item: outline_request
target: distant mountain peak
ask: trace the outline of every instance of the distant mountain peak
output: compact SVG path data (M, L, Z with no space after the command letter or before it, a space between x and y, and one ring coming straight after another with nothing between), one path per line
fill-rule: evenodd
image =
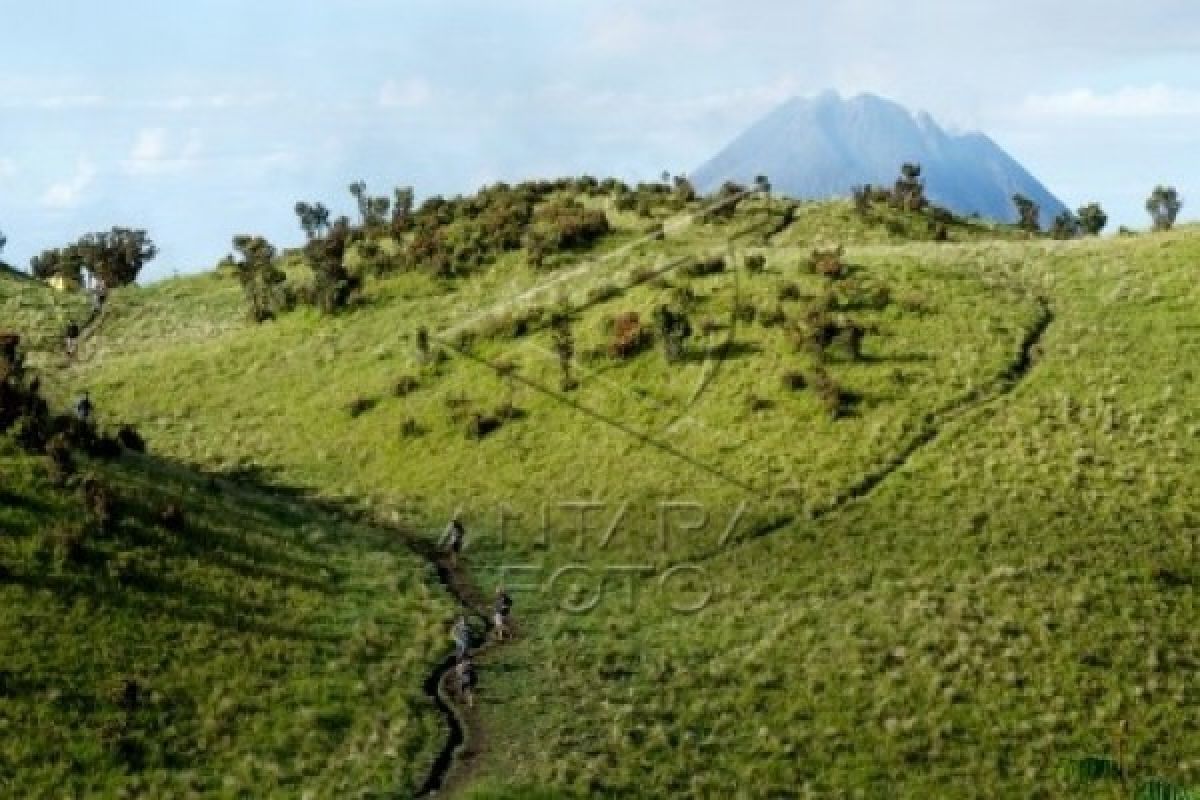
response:
M983 132L949 133L928 112L912 112L891 100L867 92L845 97L830 89L810 98L797 97L787 100L745 131L717 155L690 175L702 191L711 191L729 180L749 184L755 175L767 175L777 192L801 199L820 199L849 195L854 186L865 184L891 186L904 162L920 162L930 200L964 215L974 214L1009 222L1017 219L1011 196L1020 192L1039 204L1044 228L1065 206L1043 185Z

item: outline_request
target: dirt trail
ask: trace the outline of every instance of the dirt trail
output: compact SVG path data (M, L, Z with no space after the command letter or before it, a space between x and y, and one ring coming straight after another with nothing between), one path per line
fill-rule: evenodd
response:
M417 794L418 798L448 795L468 782L478 766L477 756L487 749L487 735L476 709L463 707L452 701L453 694L446 685L446 679L454 667L455 659L451 654L441 661L431 672L424 682L425 691L445 718L449 731L448 739L435 759L430 772ZM484 640L470 651L474 659L501 645L492 636L493 630L487 597L471 579L467 570L462 564L452 565L446 556L427 543L410 539L408 543L411 549L428 559L436 568L439 581L469 615L480 617L484 622Z

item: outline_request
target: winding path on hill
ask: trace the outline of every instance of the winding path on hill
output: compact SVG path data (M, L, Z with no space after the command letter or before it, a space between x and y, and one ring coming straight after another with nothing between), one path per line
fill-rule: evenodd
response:
M915 457L935 443L949 425L1008 396L1019 387L1038 362L1044 337L1056 318L1054 310L1048 299L1038 295L1035 300L1038 310L1034 324L1027 330L1016 355L1006 369L984 387L971 391L955 402L926 416L920 429L897 453L878 468L862 477L838 495L827 505L809 512L808 518L815 522L834 516L855 502L867 499L891 478L910 464ZM797 519L797 514L788 514L769 525L701 557L700 561L708 560L730 552L736 548L784 530Z
M446 721L449 732L447 740L433 762L429 773L415 797L422 798L451 791L469 781L478 763L475 759L487 746L487 736L478 713L473 708L465 708L451 701L452 694L445 685L455 665L455 657L451 654L444 658L430 673L424 683L424 689ZM465 611L484 620L484 641L470 652L474 658L501 645L490 636L493 630L484 593L472 580L461 563L453 564L426 541L408 538L405 543L415 552L429 560L436 569L439 581Z

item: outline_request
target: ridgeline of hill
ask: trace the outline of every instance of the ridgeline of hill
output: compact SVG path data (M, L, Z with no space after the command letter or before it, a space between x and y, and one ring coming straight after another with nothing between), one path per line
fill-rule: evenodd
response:
M466 556L481 591L503 582L516 597L519 639L480 658L479 713L468 733L470 796L930 797L1129 796L1155 779L1200 784L1195 528L1200 395L1187 354L1196 337L1198 232L1193 229L1120 239L1034 240L1007 227L954 220L937 242L934 216L879 207L862 216L848 202L798 205L754 195L714 216L694 200L638 212L594 191L577 202L606 212L610 230L535 267L527 247L508 248L459 272L349 259L363 286L354 307L331 317L303 307L259 325L248 321L242 287L227 270L114 292L101 328L69 366L53 350L71 299L0 278L4 324L25 334L55 404L91 389L103 425L135 424L156 454L95 467L135 505L118 535L95 542L95 564L46 559L73 495L51 488L30 456L7 454L0 579L8 641L28 642L0 661L0 692L28 709L0 733L0 757L33 785L207 791L274 788L286 795L417 785L445 736L420 684L440 658L450 599L400 539L332 517L304 498L281 505L261 488L215 490L196 474L252 475L402 524L430 542L458 509L472 534ZM158 692L145 710L125 711L118 697L128 675ZM154 523L162 503L185 503L189 534L170 533ZM662 305L689 320L690 337L662 316ZM125 760L124 734L143 743Z

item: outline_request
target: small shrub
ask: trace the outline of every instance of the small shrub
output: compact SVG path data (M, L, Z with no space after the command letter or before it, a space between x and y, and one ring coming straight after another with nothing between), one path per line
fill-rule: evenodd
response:
M737 321L749 324L754 322L757 316L757 309L753 304L746 302L741 302L736 305L734 309L734 316Z
M691 286L683 286L674 288L671 292L671 298L674 305L686 310L692 310L699 304L700 299Z
M776 306L775 308L762 311L758 313L758 320L759 324L766 328L782 326L787 322L787 316L782 307Z
M524 411L516 406L510 401L506 401L497 406L492 416L502 422L510 421L519 419L524 415Z
M415 376L406 375L399 378L393 386L393 394L397 397L403 398L417 391L420 387L420 382Z
M473 412L469 417L467 422L466 431L468 438L476 440L481 440L497 430L501 427L502 422L498 417L480 412Z
M781 377L784 388L791 391L797 391L804 390L808 385L808 381L805 375L801 372L793 370L788 370Z
M746 397L746 404L749 411L756 412L767 410L773 407L772 401L757 394L752 393Z
M778 299L782 302L798 301L804 297L803 293L799 285L793 282L788 282L781 285L778 290Z
M682 271L687 277L698 278L723 273L726 268L726 262L724 257L718 255L701 258L691 262L683 267Z
M402 423L400 429L400 435L404 438L415 438L419 437L425 433L424 429L416 419L412 417L408 417Z
M814 273L833 279L844 277L846 273L846 266L843 261L844 249L840 246L834 249L814 249L809 260L810 266Z
M456 422L465 418L470 402L466 395L460 392L454 393L453 392L446 395L443 399L443 404L446 409L451 420Z
M625 359L630 358L640 352L649 344L651 337L650 333L643 325L639 315L635 312L627 312L616 317L613 323L612 337L608 349L610 357L618 359Z
M687 340L692 336L693 330L689 319L686 313L673 311L666 305L661 305L655 313L655 322L664 347L664 354L668 363L675 363L681 360L685 353Z
M846 396L841 388L834 380L825 369L819 367L814 370L809 378L809 383L813 388L822 406L833 420L839 419L844 410Z
M364 396L359 396L354 399L348 404L347 411L352 418L356 418L372 410L377 404L377 399Z
M766 258L764 254L748 254L745 258L744 264L747 271L753 273L760 273L766 270Z

